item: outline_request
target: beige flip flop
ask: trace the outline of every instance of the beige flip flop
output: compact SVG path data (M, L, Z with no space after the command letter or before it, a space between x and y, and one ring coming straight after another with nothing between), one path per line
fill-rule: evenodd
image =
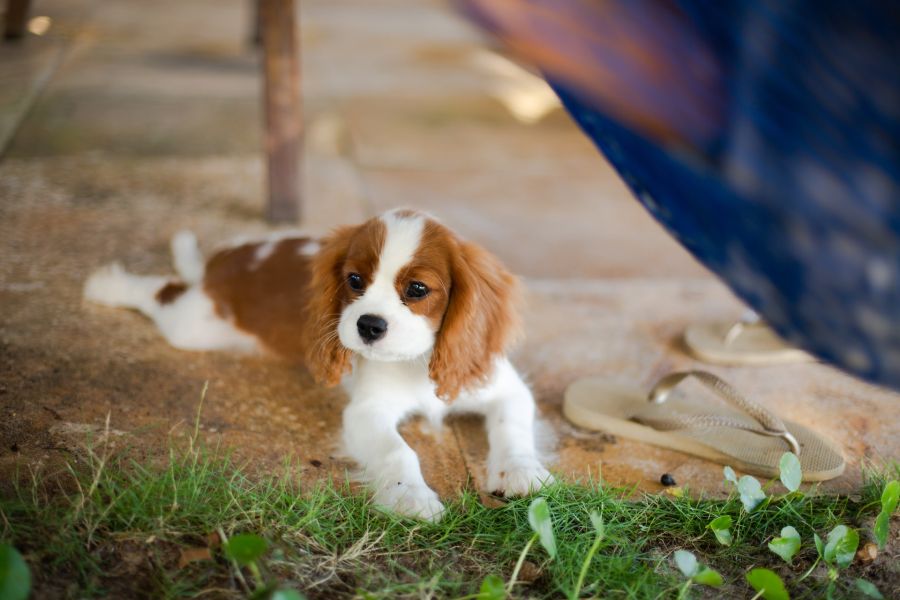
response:
M763 407L744 398L730 385L715 375L704 371L692 370L672 373L662 378L648 394L597 378L585 378L572 383L565 392L563 411L566 417L576 425L592 430L598 430L704 458L742 471L767 477L778 477L779 461L784 452L791 451L799 456L804 481L823 481L837 477L844 471L845 461L839 449L810 429L793 422L785 422ZM710 401L705 395L673 393L673 389L687 377L693 377L726 403Z
M782 339L751 310L737 322L700 323L688 327L684 334L684 344L693 356L707 363L738 366L743 365L761 366L766 365L814 362L815 358L809 354L788 344Z

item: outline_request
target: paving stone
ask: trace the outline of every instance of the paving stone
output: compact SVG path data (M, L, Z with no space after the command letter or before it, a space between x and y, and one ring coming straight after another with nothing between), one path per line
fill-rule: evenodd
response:
M429 171L481 170L487 173L501 173L544 172L564 168L584 173L596 171L598 154L590 142L562 112L553 113L536 124L530 125L518 122L500 103L482 94L475 96L438 97L414 102L372 98L344 102L343 106L352 134L357 160L361 166L379 169L419 169Z
M445 3L428 0L417 2L390 0L376 3L364 0L354 0L338 3L328 0L301 2L301 36L304 46L303 64L304 84L313 93L340 101L363 97L423 98L458 93L479 93L484 90L486 79L484 74L474 69L459 68L461 61L465 61L479 37L474 28L449 11Z
M58 39L50 38L24 44L18 43L14 46L4 48L6 55L0 63L0 155L2 153L27 112L57 66L65 49L65 42Z
M436 171L417 169L362 169L362 176L376 211L399 205L412 206L429 211L468 238L480 243L494 252L513 270L525 276L569 278L576 277L711 277L681 247L664 232L628 193L621 182L611 176L605 163L597 156L592 173L560 163L558 171L526 171L504 175L489 170Z

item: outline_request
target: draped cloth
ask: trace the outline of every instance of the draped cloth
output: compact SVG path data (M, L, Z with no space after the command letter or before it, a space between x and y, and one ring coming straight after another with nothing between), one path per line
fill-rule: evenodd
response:
M842 0L734 0L729 2L674 0L456 0L466 15L502 41L512 54L536 67L558 93L567 111L613 165L639 201L665 229L790 342L851 373L877 383L900 389L900 4L894 0L849 2Z

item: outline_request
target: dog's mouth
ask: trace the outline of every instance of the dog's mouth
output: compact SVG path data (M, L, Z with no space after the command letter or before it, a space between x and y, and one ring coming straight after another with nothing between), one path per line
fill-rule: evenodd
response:
M423 358L426 354L419 353L415 354L409 353L397 352L384 348L380 347L376 344L372 345L361 345L358 347L348 349L368 360L383 362L407 362Z

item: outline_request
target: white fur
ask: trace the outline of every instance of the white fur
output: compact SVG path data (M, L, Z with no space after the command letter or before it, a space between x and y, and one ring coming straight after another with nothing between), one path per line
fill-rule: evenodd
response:
M344 309L338 325L338 332L341 343L347 348L368 359L385 362L411 360L421 356L433 347L436 332L427 318L414 313L404 304L395 287L395 280L399 271L412 260L420 243L425 220L420 216L401 217L394 213L388 213L381 218L386 227L386 235L378 266L372 280L362 295ZM384 337L370 344L364 343L357 329L357 322L360 317L367 314L376 315L386 320L388 327Z
M158 306L154 312L148 314L155 322L171 345L177 348L188 350L213 350L224 349L245 352L254 352L259 350L256 338L238 330L233 325L216 314L212 300L198 287L191 287L175 301L169 304Z
M318 253L321 248L321 246L318 242L314 241L308 241L302 246L297 249L297 255L309 257L314 256Z
M249 267L250 270L257 270L275 251L280 241L276 240L277 241L268 241L260 244L256 249L254 253L254 262Z
M183 230L175 234L170 244L175 270L185 283L196 284L202 281L205 271L205 261L198 244L196 236L191 231Z
M119 262L114 262L93 272L85 283L83 294L85 299L105 306L137 309L146 314L152 312L157 304L155 294L169 279L162 276L134 276L125 271Z

